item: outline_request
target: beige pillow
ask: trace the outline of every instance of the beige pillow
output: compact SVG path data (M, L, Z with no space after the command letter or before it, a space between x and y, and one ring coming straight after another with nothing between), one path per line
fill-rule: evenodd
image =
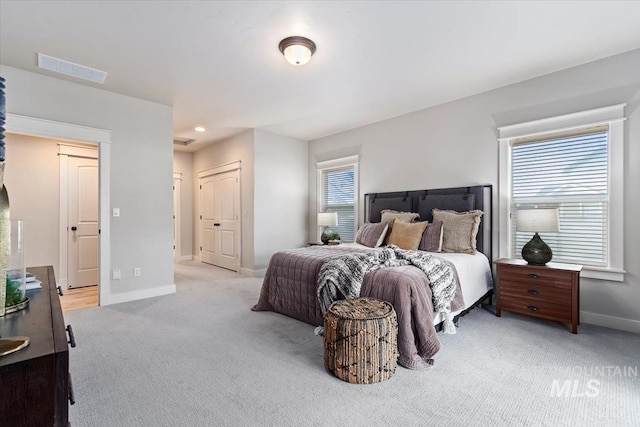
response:
M381 211L381 223L389 223L389 227L392 228L394 220L397 222L401 222L410 223L415 221L419 217L419 213L395 211L395 210L386 209Z
M453 252L474 254L477 252L476 247L476 238L480 222L480 218L484 213L480 210L476 210L463 212L459 212L451 210L440 210L436 208L432 209L433 216L433 221L443 221L443 252Z
M427 221L422 222L410 223L399 221L395 221L388 238L387 243L395 245L402 249L411 250L417 250L421 240L423 232L427 226Z

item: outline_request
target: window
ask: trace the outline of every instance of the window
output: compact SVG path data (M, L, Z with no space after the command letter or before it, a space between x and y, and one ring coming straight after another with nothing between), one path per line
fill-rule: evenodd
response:
M623 105L500 128L501 156L501 200L507 201L503 210L501 205L501 230L506 231L506 238L501 238L501 256L520 258L522 246L530 240L532 233L516 232L517 210L529 208L558 208L560 229L559 233L541 233L541 238L553 249L553 261L579 264L585 267L585 277L605 278L612 280L622 280L622 217L623 213L622 192L622 123Z
M328 228L338 232L343 242L354 242L355 238L357 219L357 157L349 157L326 162L321 162L317 163L319 188L318 195L319 195L318 212L336 212L338 216L338 226ZM318 230L318 234L322 231Z

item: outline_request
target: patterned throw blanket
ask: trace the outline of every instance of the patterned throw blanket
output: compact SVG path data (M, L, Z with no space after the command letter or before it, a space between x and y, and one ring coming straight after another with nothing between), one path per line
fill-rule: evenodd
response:
M322 266L318 278L317 294L323 314L327 311L332 303L339 299L339 293L348 299L360 297L360 290L366 273L385 267L392 267L408 265L414 265L423 271L429 280L432 293L434 312L444 314L443 332L455 335L456 331L451 314L450 303L454 298L458 284L457 275L453 266L450 261L419 251L403 250L394 245L388 245L380 250L369 253L351 253L339 256L328 261ZM321 328L317 328L316 333L322 333Z

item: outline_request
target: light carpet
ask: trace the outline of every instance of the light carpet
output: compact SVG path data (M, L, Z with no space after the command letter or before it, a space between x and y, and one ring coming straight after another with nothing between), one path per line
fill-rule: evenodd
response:
M69 409L73 427L92 426L373 426L488 425L535 426L640 426L640 337L634 334L583 324L575 336L564 325L507 313L501 318L477 308L461 320L457 335L439 335L442 346L430 371L412 371L399 367L391 379L372 385L347 384L324 370L322 338L313 334L314 327L276 313L249 311L258 298L262 279L244 278L231 272L190 262L175 265L176 294L120 304L66 312L65 321L73 326L78 347L70 349L70 368L77 403Z

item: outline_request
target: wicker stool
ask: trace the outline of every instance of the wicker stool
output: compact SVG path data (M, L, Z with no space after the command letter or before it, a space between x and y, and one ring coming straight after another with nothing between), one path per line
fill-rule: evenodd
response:
M367 384L379 382L389 378L395 373L398 355L397 344L397 320L395 311L390 303L372 298L359 298L347 300L340 300L331 305L325 316L324 323L324 351L325 367L341 379L353 383Z

